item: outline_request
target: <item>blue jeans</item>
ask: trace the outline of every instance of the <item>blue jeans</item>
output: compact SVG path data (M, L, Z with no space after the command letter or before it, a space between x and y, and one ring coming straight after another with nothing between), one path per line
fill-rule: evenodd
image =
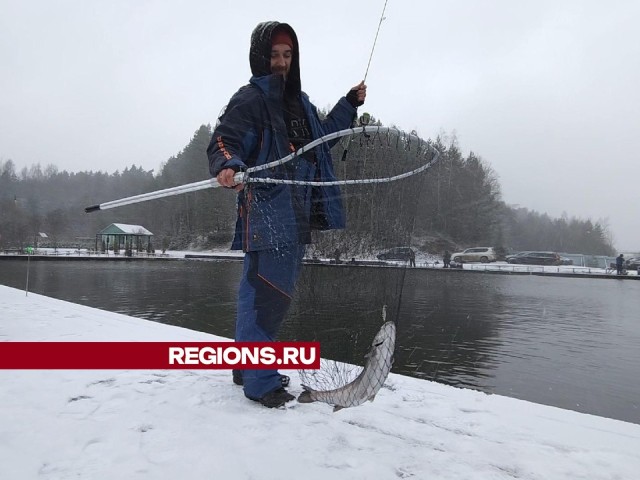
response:
M300 271L305 251L305 245L293 245L272 250L246 252L244 259L243 276L239 286L235 340L245 342L274 341L290 305ZM280 374L275 370L243 370L244 394L252 399L260 399L266 394L281 387Z

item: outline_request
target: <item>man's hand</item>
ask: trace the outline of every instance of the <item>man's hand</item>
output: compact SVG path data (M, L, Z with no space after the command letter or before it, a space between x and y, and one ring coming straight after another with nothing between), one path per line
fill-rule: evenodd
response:
M355 108L356 108L364 104L366 97L366 91L367 87L363 80L357 85L350 90L346 96L347 101Z
M231 168L225 168L220 171L216 177L217 180L220 185L226 188L232 188L236 191L241 191L244 187L244 183L237 184L234 179L235 174L238 173Z

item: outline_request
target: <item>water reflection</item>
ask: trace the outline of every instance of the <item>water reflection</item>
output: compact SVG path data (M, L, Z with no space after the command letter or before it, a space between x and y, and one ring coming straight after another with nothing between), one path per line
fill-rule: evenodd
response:
M298 294L281 335L285 339L320 339L323 355L342 360L362 359L374 334L381 324L381 306L387 305L388 318L397 322L398 332L395 372L615 418L640 423L640 387L636 382L640 360L640 331L638 324L640 282L505 275L384 268L374 269L344 265L335 267L313 266L304 267ZM240 262L184 261L149 261L134 262L56 261L31 261L30 289L35 292L104 309L229 337L233 337L236 289L241 273ZM24 289L26 261L2 260L0 264L0 283Z

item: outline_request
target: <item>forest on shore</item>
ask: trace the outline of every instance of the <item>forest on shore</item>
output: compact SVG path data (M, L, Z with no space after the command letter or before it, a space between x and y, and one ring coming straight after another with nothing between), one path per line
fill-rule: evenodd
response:
M556 218L522 207L509 206L502 199L499 180L489 163L473 152L463 157L455 138L422 141L440 152L438 160L426 171L391 184L352 186L342 188L348 226L347 231L318 233L313 240L316 253L330 255L338 248L346 255L366 254L388 247L409 244L424 252L438 253L476 246L492 246L502 253L524 250L543 250L594 255L612 255L615 251L606 221L579 218L566 215ZM200 191L88 214L83 209L88 206L133 195L203 180L210 178L206 152L212 133L211 125L201 125L183 150L163 163L159 172L145 170L135 165L113 173L98 171L68 172L53 165L34 165L17 172L13 160L0 161L0 249L24 247L38 241L41 246L93 248L96 234L112 223L141 225L154 233L153 249L203 249L229 246L232 237L236 215L236 196L233 191L219 188ZM334 165L339 178L357 178L389 174L389 164L398 166L397 171L407 171L416 167L416 158L408 158L409 145L399 132L398 138L386 139L384 145L396 145L395 149L380 147L384 142L368 139L336 144L333 153ZM36 238L40 232L46 232L47 238Z

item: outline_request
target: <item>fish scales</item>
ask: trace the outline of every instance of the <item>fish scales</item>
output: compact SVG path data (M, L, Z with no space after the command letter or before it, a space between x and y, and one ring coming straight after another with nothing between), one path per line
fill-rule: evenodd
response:
M384 323L374 338L369 352L366 356L365 366L361 373L351 382L339 388L327 391L314 390L303 384L304 391L297 400L302 403L309 403L317 401L334 405L334 411L360 405L368 400L372 402L377 393L383 385L392 367L395 346L396 328L394 323L389 321Z

